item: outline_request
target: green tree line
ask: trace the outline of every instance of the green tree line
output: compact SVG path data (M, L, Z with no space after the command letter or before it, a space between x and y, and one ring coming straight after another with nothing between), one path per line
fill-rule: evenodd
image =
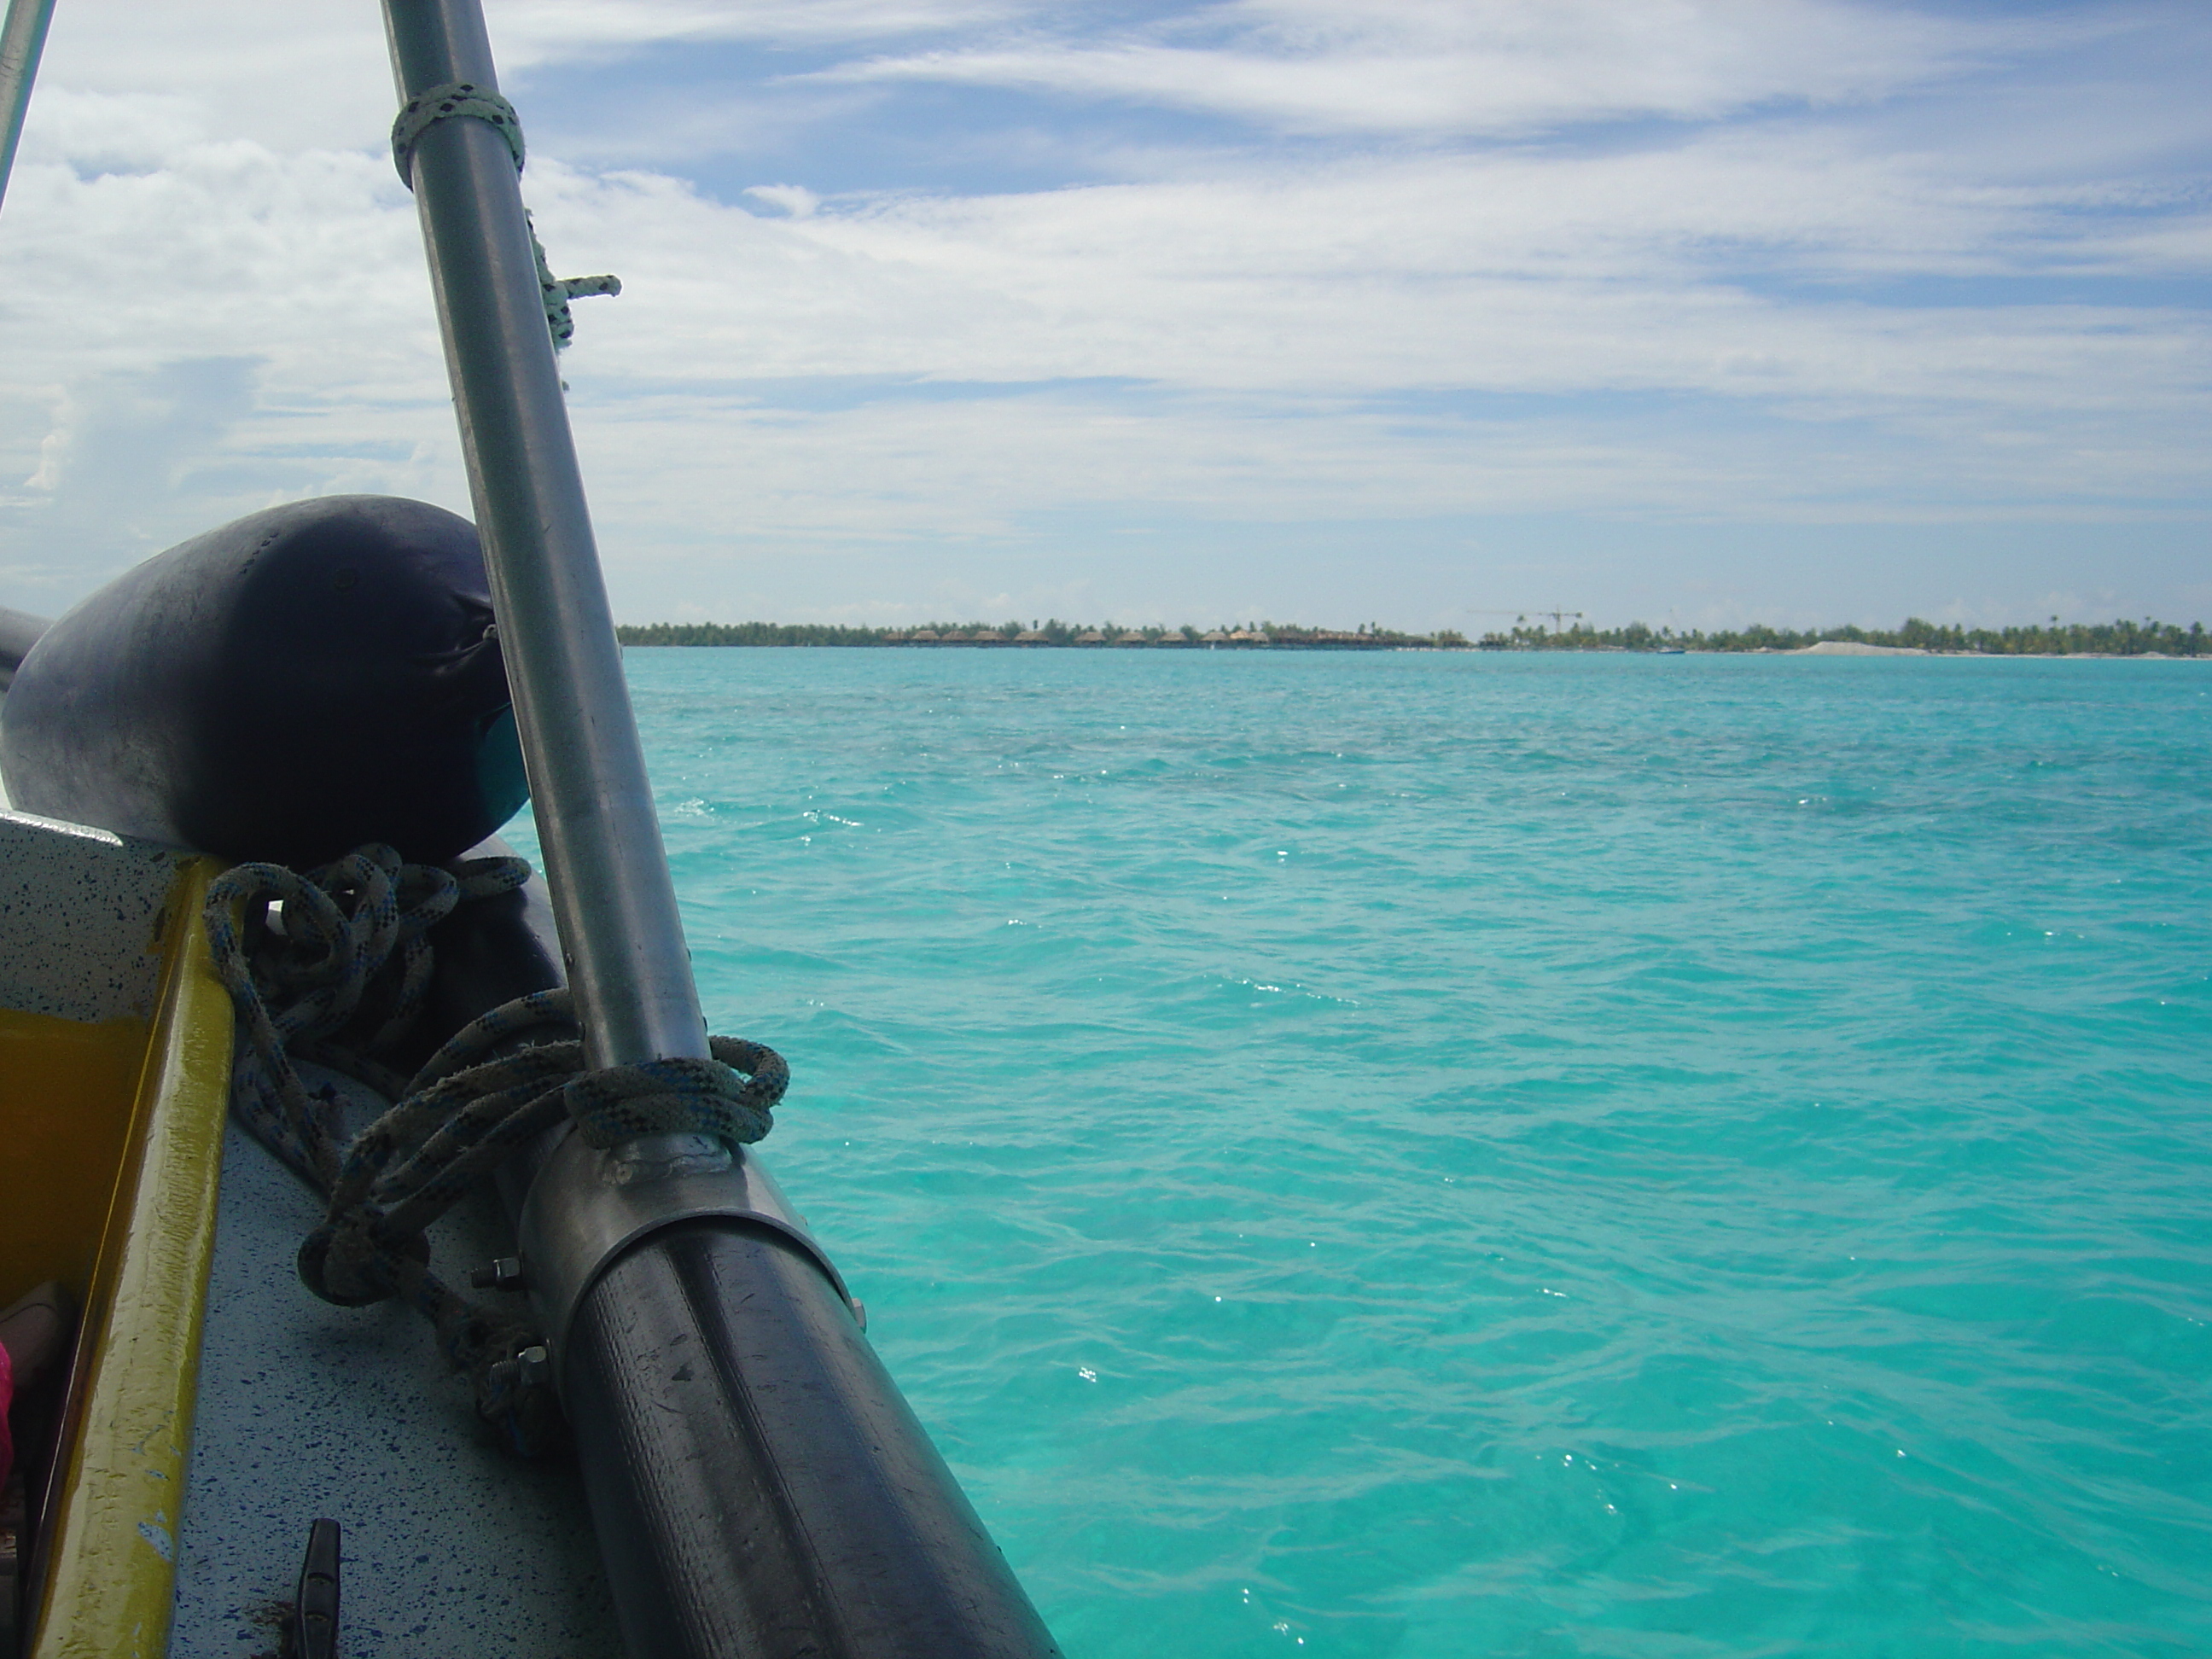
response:
M1846 626L1802 631L1753 624L1739 629L1717 631L1654 629L1640 623L1604 630L1579 623L1561 632L1526 625L1485 635L1478 643L1486 649L1593 650L1654 650L1672 647L1705 652L1796 651L1829 640L1947 653L2027 655L2096 654L2194 656L2206 653L2208 642L2202 622L2184 626L2150 620L2062 623L2056 617L2040 623L1993 629L1936 624L1915 617L1893 630Z
M1267 621L1223 623L1207 630L1187 624L1178 627L1071 623L1054 618L1029 623L934 622L905 629L752 622L733 624L703 623L625 624L617 628L618 639L628 647L877 647L915 645L1138 646L1190 648L1213 646L1322 649L1468 648L1471 642L1453 629L1423 635L1384 629L1378 623L1364 624L1353 630L1331 630Z
M1680 631L1639 623L1601 629L1580 623L1559 631L1522 623L1472 642L1453 629L1414 635L1368 623L1352 630L1323 629L1270 620L1222 623L1212 628L1072 623L1057 618L1031 623L939 622L907 629L759 622L629 624L617 629L622 644L645 647L909 647L917 645L1198 648L1395 649L1583 650L1735 652L1797 650L1827 640L1960 653L2058 655L2070 654L2195 656L2208 653L2204 625L2154 622L2063 623L2054 617L2045 623L1994 629L1938 624L1911 617L1896 630L1841 627L1796 631L1755 624L1735 629Z

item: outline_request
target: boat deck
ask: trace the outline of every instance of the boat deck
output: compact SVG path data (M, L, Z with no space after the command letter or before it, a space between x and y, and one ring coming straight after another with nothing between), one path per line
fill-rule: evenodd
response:
M301 1240L320 1218L315 1199L234 1123L225 1144L219 1224L206 1312L198 1409L179 1540L173 1659L241 1659L276 1651L276 1604L292 1597L313 1520L327 1516L343 1526L341 1651L389 1655L533 1656L537 1659L617 1656L622 1651L578 1474L567 1461L526 1462L502 1450L477 1421L464 1381L445 1370L426 1321L396 1304L350 1310L319 1302L298 1279L293 1263ZM433 1230L435 1260L452 1278L511 1249L490 1200Z

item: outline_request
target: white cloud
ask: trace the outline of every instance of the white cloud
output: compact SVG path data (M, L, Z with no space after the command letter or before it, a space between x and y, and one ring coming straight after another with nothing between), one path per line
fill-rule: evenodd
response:
M1804 413L1831 399L1858 413L1887 403L1986 404L2031 416L2087 407L2189 408L2201 393L2204 327L2191 313L2090 307L1872 307L1816 284L1870 274L2024 274L2126 258L2075 216L2075 192L1975 191L1854 157L1722 139L1651 157L1453 156L1349 163L1333 169L974 198L905 198L833 204L802 220L762 220L646 176L593 182L563 173L543 214L587 234L574 257L622 260L636 307L606 320L605 348L631 375L659 383L884 374L1012 383L1106 377L1177 388L1344 397L1417 389L1554 394L1660 391L1787 400ZM1817 285L1782 298L1760 294L1753 276ZM2151 247L2144 269L2175 256Z
M53 137L49 104L57 92L106 94L128 100L139 111L167 112L161 118L190 120L203 134L250 139L282 150L302 147L365 148L385 141L398 103L376 8L368 5L301 6L289 0L227 0L222 8L143 3L142 0L72 0L56 9L26 130L26 145ZM123 118L133 125L149 118L135 112Z
M1501 134L1641 115L1703 119L1779 100L1826 103L1874 99L1955 72L1993 55L2051 43L2051 26L1968 24L1905 10L1815 0L1658 0L1628 7L1607 0L1493 0L1483 4L1373 3L1351 9L1310 0L1237 0L1115 40L1078 41L1035 38L878 57L822 72L825 79L939 81L1170 105L1257 120L1293 131ZM1200 31L1218 38L1190 45Z
M698 39L861 42L951 30L951 52L868 60L877 85L927 76L1186 103L1310 131L1495 131L1639 112L1685 118L1787 100L1829 108L1614 144L1184 149L1121 183L975 194L839 189L781 164L737 207L660 168L596 174L537 148L525 185L558 270L618 271L626 295L583 308L568 370L607 554L616 573L754 549L1024 544L1048 520L1136 513L1226 526L1568 512L1764 522L2138 516L2199 497L2212 383L2212 328L2201 307L1990 291L1990 280L2201 277L2212 257L2201 176L1993 167L1923 124L1909 143L1847 102L1962 75L2040 36L1827 0L1766 4L1368 6L1356 14L1280 0L1194 11L1141 39L1043 40L1038 14L998 7L508 4L492 21L509 62L552 62L610 46ZM118 22L109 0L64 9L0 235L0 552L15 580L63 588L216 520L290 495L372 488L466 505L412 205L383 148L392 96L373 30L249 3L217 29L154 15L104 53L63 29ZM2193 156L2179 99L2165 99L2161 144ZM328 98L295 95L319 67L331 70Z
M126 128L156 121L191 126L204 134L250 139L279 150L319 148L374 150L386 145L398 101L377 6L365 3L299 5L295 0L227 0L220 8L146 3L146 0L70 0L58 9L40 72L29 132L53 136L58 113L46 108L55 90L129 99L132 107L108 106ZM998 0L491 0L486 11L501 70L517 74L545 65L575 62L617 73L623 57L653 46L728 41L799 45L924 37L1011 19L1025 9Z
M821 198L802 186L786 185L765 185L748 187L744 193L794 218L811 218L820 204Z
M1017 0L491 0L485 9L502 62L520 66L669 42L746 41L784 45L837 43L932 34L1006 21L1040 9Z

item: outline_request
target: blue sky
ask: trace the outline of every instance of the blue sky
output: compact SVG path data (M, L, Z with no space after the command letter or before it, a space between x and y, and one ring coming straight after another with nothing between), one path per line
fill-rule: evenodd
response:
M1295 620L1481 629L1539 605L1682 625L2211 615L2212 8L2191 4L1883 4L1824 0L1494 0L1032 6L1015 0L491 0L492 35L532 144L525 189L560 270L619 272L624 295L585 302L566 369L611 588L624 618ZM134 560L239 512L319 492L376 489L466 506L411 206L387 159L392 94L373 4L61 3L0 240L0 604L58 610Z

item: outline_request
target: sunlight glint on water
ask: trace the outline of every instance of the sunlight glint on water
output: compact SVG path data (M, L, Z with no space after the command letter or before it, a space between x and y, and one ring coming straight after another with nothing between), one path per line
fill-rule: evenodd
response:
M711 1022L781 1048L797 1077L769 1154L871 1310L872 1339L1077 1659L1281 1655L2177 1655L2212 1650L2212 1340L2207 765L2212 669L2191 664L1207 653L693 650L629 653L629 664Z

